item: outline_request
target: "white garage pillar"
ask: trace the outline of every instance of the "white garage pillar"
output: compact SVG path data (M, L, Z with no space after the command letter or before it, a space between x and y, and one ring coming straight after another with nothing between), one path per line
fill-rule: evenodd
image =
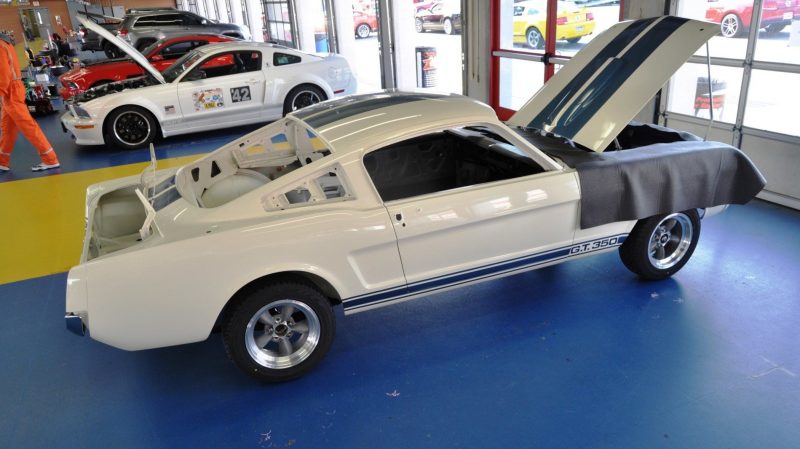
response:
M241 4L241 0L230 0L231 11L232 23L237 24L244 24L244 22Z
M247 4L248 21L253 41L260 42L264 42L263 33L263 22L262 16L264 15L263 6L260 0L246 0ZM242 0L233 0L234 3L238 1Z
M309 52L316 52L315 39L315 31L316 23L323 23L324 19L320 17L322 13L320 7L319 0L317 0L316 4L312 6L311 2L297 2L296 7L295 14L297 26L298 49Z
M218 20L221 22L230 23L231 19L229 18L229 14L227 5L225 0L211 0L216 2L217 10L219 11L219 15Z

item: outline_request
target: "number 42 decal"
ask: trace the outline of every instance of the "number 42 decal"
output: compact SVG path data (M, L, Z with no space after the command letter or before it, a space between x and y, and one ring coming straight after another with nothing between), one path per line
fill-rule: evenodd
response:
M233 103L239 102L250 101L251 99L251 92L249 86L244 86L240 87L230 88L231 94L231 99Z

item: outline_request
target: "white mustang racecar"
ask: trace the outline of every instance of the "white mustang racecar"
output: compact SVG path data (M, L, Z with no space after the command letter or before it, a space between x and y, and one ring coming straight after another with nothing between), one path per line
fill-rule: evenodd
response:
M108 84L86 91L68 106L69 110L61 118L64 131L72 134L78 144L87 145L111 144L126 149L137 148L151 143L157 135L168 136L275 120L290 112L323 100L356 92L356 81L345 59L336 55L321 57L276 45L241 41L203 46L189 52L162 73L149 64L146 58L129 44L95 24L79 16L79 21L124 51L147 71L148 75Z
M349 314L496 277L505 276L619 248L624 265L646 279L662 279L676 273L689 260L699 239L701 217L731 204L748 202L765 184L759 172L738 149L655 126L627 123L684 60L717 30L712 24L672 16L621 23L594 39L506 124L488 106L463 96L389 92L327 101L290 114L179 169L155 171L155 162L143 175L94 185L87 192L87 228L80 264L69 272L66 305L67 328L117 348L136 350L204 341L218 323L229 355L242 370L264 381L280 381L300 376L322 360L334 337L336 306Z

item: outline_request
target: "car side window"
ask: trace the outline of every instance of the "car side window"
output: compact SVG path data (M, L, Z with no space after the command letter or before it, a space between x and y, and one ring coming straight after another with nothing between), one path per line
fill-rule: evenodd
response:
M210 56L205 59L187 75L181 81L193 81L198 79L211 78L242 73L257 71L261 69L261 52L245 50L247 51L238 51L219 53Z
M164 15L144 16L140 17L135 23L135 27L148 27L171 26L181 25L183 23L180 14L162 14Z
M189 14L185 14L183 16L182 15L183 25L190 26L196 26L201 25L202 19L199 17Z
M363 160L366 169L383 201L390 201L444 191L462 187L516 178L544 172L544 168L526 154L486 127L475 126L447 130L425 135L402 141L366 154Z
M293 64L301 62L301 57L295 55L277 52L273 54L273 66L279 66Z
M165 59L176 59L182 56L187 53L194 48L204 44L200 44L196 41L185 41L183 42L179 42L164 48L161 52L161 56Z

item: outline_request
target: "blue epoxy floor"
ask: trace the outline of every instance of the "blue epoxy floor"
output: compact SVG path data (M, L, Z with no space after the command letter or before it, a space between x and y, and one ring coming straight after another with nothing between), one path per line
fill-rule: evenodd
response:
M200 344L134 353L123 352L67 333L62 320L65 274L0 286L6 316L0 330L0 448L173 448L177 447L256 448L262 447L341 448L557 447L562 448L795 448L800 440L800 299L799 213L759 201L704 221L699 248L690 262L674 279L654 283L638 281L611 253L344 318L330 354L316 371L295 382L267 387L253 383L228 362L218 335Z
M68 333L63 324L65 274L0 285L0 298L5 312L0 329L0 448L374 448L796 448L800 439L800 245L800 212L757 201L704 221L700 243L692 260L674 279L653 283L639 281L610 253L341 319L332 351L315 372L292 383L268 386L256 385L227 360L218 334L203 343L134 353L120 351ZM27 171L37 156L21 139L13 158L14 172L0 176L0 182L146 160L148 151L118 152L95 148L78 148L61 132L56 116L39 120L59 152L64 169L46 175ZM157 144L161 158L209 151L253 128L166 139ZM0 252L0 269L14 262L10 255Z

